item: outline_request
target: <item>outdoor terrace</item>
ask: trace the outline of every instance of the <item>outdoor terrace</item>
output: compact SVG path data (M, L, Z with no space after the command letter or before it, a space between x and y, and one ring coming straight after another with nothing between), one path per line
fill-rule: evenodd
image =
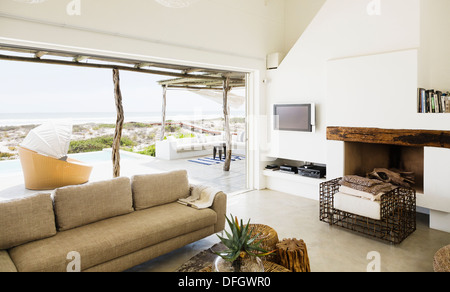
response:
M188 171L189 182L192 184L202 184L214 187L225 192L228 195L242 191L246 189L246 161L244 156L240 155L231 162L231 167L229 172L223 170L223 162L218 160L218 157L214 163L211 155L175 160L164 160L144 155L121 151L121 176L131 177L132 175L141 174L159 173L174 170L184 169ZM14 199L30 195L40 191L35 191L27 190L24 185L24 178L20 166L20 160L10 161L0 162L0 168L7 168L0 172L0 201ZM111 160L111 149L106 149L99 152L76 154L71 157L80 160L94 166L89 182L99 181L113 178L113 168ZM213 161L207 164L192 162L196 160L200 162L205 161Z

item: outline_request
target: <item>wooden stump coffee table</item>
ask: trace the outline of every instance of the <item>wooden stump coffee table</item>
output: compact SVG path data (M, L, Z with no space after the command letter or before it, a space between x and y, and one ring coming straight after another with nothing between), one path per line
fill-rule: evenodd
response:
M285 239L276 245L278 249L278 253L280 257L280 264L285 267L289 269L293 272L310 272L310 267L307 249L306 245L303 240L299 240L295 239Z
M269 252L277 249L276 245L279 241L277 232L269 226L262 224L249 224L249 230L253 230L252 236L259 234L257 240L262 240L260 247ZM274 262L275 264L279 262L278 252L273 253L263 257L262 259L266 261Z

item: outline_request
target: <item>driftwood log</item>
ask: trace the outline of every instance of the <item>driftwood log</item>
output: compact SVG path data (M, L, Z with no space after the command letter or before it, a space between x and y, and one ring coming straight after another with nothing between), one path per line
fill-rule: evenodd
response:
M167 85L163 85L163 91L162 110L162 115L161 130L161 134L160 141L163 141L165 136L166 117L167 98Z
M231 89L229 85L230 80L229 78L225 78L223 82L223 105L224 121L226 149L224 166L223 170L225 171L229 171L230 169L232 150L231 139L232 141L230 130L230 121L229 117L230 111L230 107L228 101L228 93Z
M386 183L390 183L394 185L406 187L410 187L415 184L414 173L410 172L402 171L394 169L379 168L375 168L372 172L365 175L369 178L380 180Z
M299 240L295 239L284 239L277 244L278 252L280 260L280 264L293 272L310 272L310 267L308 254L306 245L303 240Z
M121 139L124 120L124 112L122 104L122 96L120 88L120 84L119 69L113 69L114 92L117 116L116 123L114 138L112 148L113 172L113 177L115 178L120 176L120 143Z

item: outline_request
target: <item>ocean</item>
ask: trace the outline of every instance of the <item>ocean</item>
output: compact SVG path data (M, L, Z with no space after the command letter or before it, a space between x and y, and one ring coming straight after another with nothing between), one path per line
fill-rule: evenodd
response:
M115 124L116 120L116 113L93 112L82 113L78 112L72 113L0 113L0 126L40 125L41 124L48 121L65 120L71 120L74 125L90 123L107 124ZM209 112L168 112L166 115L166 120L181 121L192 121L204 119L214 119L223 117L223 113L219 111ZM125 112L124 115L125 122L139 122L148 123L161 122L162 118L161 112ZM233 117L245 117L245 112L235 112L230 115Z

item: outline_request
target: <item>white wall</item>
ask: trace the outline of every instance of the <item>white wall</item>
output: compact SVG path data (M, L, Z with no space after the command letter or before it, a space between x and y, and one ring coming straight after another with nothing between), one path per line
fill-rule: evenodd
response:
M408 50L396 52L328 61L327 125L333 126L360 127L372 127L406 129L414 129L425 128L417 112L417 73L418 61L417 50ZM428 125L432 128L435 125Z
M268 128L267 133L269 149L266 154L270 157L281 157L312 162L327 163L326 141L327 113L333 110L333 106L339 103L335 96L328 96L326 83L330 81L327 70L327 61L355 56L362 56L415 48L420 45L419 0L399 0L381 1L380 15L368 15L367 6L372 1L350 0L328 0L299 39L277 70L268 72L267 99L268 115L270 115L270 107L272 103L295 102L315 102L317 107L316 133L312 134L285 132L276 133L272 128L268 118ZM362 79L366 78L367 82L374 76L371 72L372 68L363 66L362 71L358 75ZM350 109L355 104L346 104ZM273 148L269 145L278 145ZM415 101L415 95L411 98Z
M285 11L285 45L283 53L286 54L292 48L299 38L309 25L320 9L327 0L286 0Z
M450 44L449 32L450 26L450 1L446 0L421 0L421 11L420 15L421 21L421 41L419 63L419 86L424 88L441 90L446 91L450 91L450 56L449 52Z

